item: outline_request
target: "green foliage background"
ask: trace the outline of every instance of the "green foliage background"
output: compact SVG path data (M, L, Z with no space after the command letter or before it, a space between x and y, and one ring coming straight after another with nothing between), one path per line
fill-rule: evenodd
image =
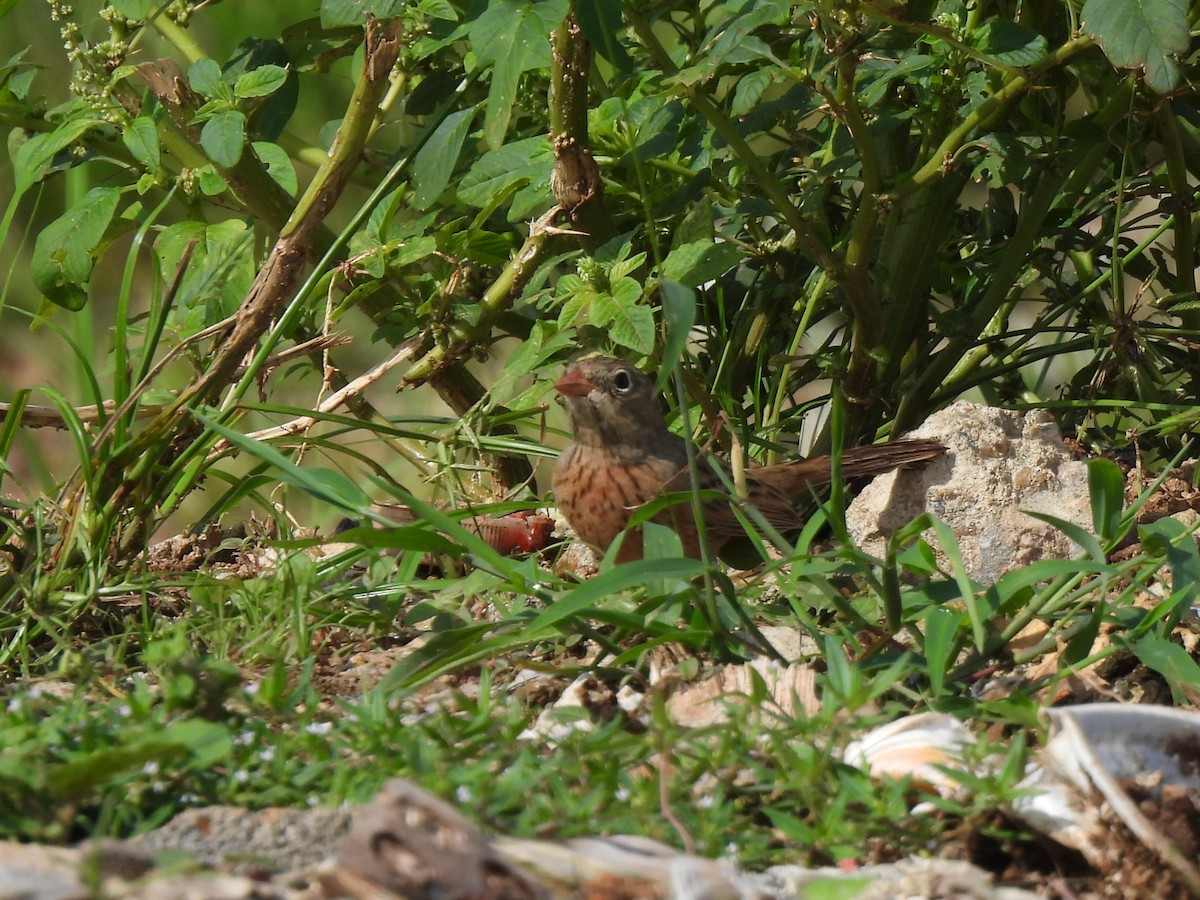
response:
M613 673L640 667L646 647L672 641L738 656L755 628L730 581L693 560L647 560L572 586L526 560L509 559L396 484L416 479L456 508L502 497L501 512L538 501L530 460L553 455L544 427L551 381L577 351L614 351L669 375L672 427L702 433L723 414L753 457L863 441L902 431L964 393L1004 406L1054 408L1067 431L1100 448L1136 439L1150 463L1174 455L1197 420L1196 189L1200 171L1193 35L1199 9L1183 0L868 3L369 0L289 5L123 1L104 6L1 0L0 117L7 129L0 307L0 671L28 678L63 672L120 699L97 716L86 696L52 709L43 696L13 696L0 723L0 830L7 834L129 833L207 799L260 803L361 799L379 786L379 756L444 791L470 789L484 818L585 829L609 792L632 794L627 815L643 821L660 801L652 784L628 781L646 748L613 725L552 761L585 788L528 809L543 758L512 745L522 714L491 709L490 666L548 645L566 661L582 635L603 645ZM1069 664L1087 664L1100 626L1118 620L1146 665L1194 688L1200 669L1167 638L1195 592L1195 553L1174 523L1146 530L1146 552L1169 560L1178 589L1149 614L1132 607L1163 561L1149 555L1116 567L1105 554L1131 527L1116 469L1094 467L1100 539L1079 535L1089 566L1048 560L985 591L938 569L926 544L879 562L856 554L806 559L807 530L773 602L823 648L828 709L762 757L750 730L680 741L683 778L753 757L768 788L723 797L695 823L710 852L749 817L765 817L820 859L854 854L863 837L842 821L871 791L818 750L843 711L891 697L975 710L963 685L1035 617L1052 623L1046 641L1070 634ZM297 495L362 518L380 493L409 502L422 524L350 534L359 555L315 564L299 552L261 579L168 581L143 571L140 553L191 497L187 520L199 531L251 503L288 539ZM421 633L428 641L337 725L325 718L310 679L318 652L347 634L373 645ZM479 697L412 726L391 706L443 675L479 667ZM917 635L913 655L871 661L858 636L875 627ZM471 555L472 574L428 583L416 574L426 554ZM1016 695L982 712L1028 725L1034 704ZM830 581L849 572L878 591L851 604ZM895 791L873 810L875 833L894 834ZM378 380L326 409L317 400L372 372ZM256 437L253 430L312 414L300 432ZM476 621L465 601L483 596L496 616ZM53 427L66 461L33 439ZM897 565L928 580L902 589ZM242 671L255 672L253 693L236 687Z

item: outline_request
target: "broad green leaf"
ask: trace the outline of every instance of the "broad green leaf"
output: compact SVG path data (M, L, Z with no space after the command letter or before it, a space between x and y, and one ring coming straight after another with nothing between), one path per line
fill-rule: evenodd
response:
M255 270L252 254L253 231L241 220L230 219L208 226L196 221L181 222L164 229L155 240L154 251L162 280L167 284L173 280L180 260L189 244L196 242L190 262L172 309L172 325L185 336L190 336L235 311L253 283Z
M735 116L740 117L748 114L760 100L764 92L774 79L774 72L766 68L761 68L748 73L738 80L731 107L731 113Z
M447 186L453 173L476 111L476 106L448 115L413 160L412 183L415 188L411 202L415 209L425 210L434 202Z
M272 94L283 85L287 77L287 70L280 66L267 64L253 69L238 77L234 85L234 94L239 98L250 98L266 96Z
M665 378L678 359L682 356L696 317L696 300L695 293L687 287L671 280L664 279L659 282L665 337L662 360L663 364L660 370L660 386L665 382Z
M196 170L196 178L202 194L206 196L217 196L225 192L229 187L214 165L210 163Z
M85 116L66 121L51 132L36 135L20 146L12 156L14 173L14 195L19 196L43 177L49 164L58 153L74 143L88 131L94 128L105 127L106 123L94 117Z
M941 695L945 675L954 659L953 655L958 648L956 638L965 617L963 613L943 607L931 607L926 611L925 624L925 654L931 694L936 697Z
M719 277L739 263L742 255L735 245L725 242L700 241L679 246L672 250L663 261L662 277L679 283L687 287L697 287Z
M264 141L254 141L251 145L259 160L265 164L268 175L290 195L295 196L298 189L298 181L294 166L290 157L279 145Z
M1186 688L1193 694L1200 690L1200 666L1183 647L1163 638L1149 637L1131 643L1130 647L1141 662L1159 673L1165 678L1178 701L1183 701L1187 696L1181 688Z
M653 351L655 326L653 314L649 307L641 304L636 300L624 302L610 295L598 294L590 306L590 316L594 323L608 325L608 335L614 342L642 354L648 354Z
M229 110L216 115L205 123L201 132L201 144L209 158L217 165L224 168L233 167L240 159L244 148L245 138L245 116L240 111Z
M1117 540L1120 536L1119 531L1123 515L1124 499L1124 479L1120 470L1113 461L1097 457L1087 462L1089 491L1093 517L1093 528L1096 534L1106 541Z
M34 283L47 299L59 306L73 310L81 309L87 301L87 284L105 240L105 236L117 208L121 191L114 187L99 187L91 190L68 212L41 231L36 241L31 266Z
M467 33L472 47L481 66L493 68L486 110L484 136L488 147L496 151L502 146L515 103L520 75L529 69L549 66L550 60L549 36L565 17L569 6L567 0L498 0L488 4L480 17L467 25Z
M995 20L985 23L972 34L972 44L981 52L993 58L1001 64L1019 67L1032 65L1042 59L1047 53L1047 41L1041 34L1011 21Z
M459 13L448 0L419 0L417 7L421 12L431 17L448 21L458 21Z
M642 285L633 278L625 277L612 279L610 287L610 293L619 304L630 305L638 303L643 293Z
M161 158L159 136L154 120L146 116L138 116L132 120L122 134L122 139L126 147L138 162L151 169L157 168L160 164Z
M219 96L223 86L222 72L221 68L215 60L208 58L201 58L190 66L187 73L188 81L192 88L202 95L210 98Z
M638 270L645 262L648 254L641 252L627 258L618 258L612 264L609 274L609 279L616 280L632 274Z
M1200 554L1196 542L1182 523L1172 517L1165 517L1138 529L1144 551L1165 555L1170 570L1173 593L1178 594L1175 619L1193 605L1200 590Z
M457 193L460 200L469 205L481 208L487 207L498 193L518 182L532 181L548 185L553 160L551 147L545 138L539 136L507 144L499 149L484 153L459 182Z
M1179 83L1180 73L1175 57L1186 52L1190 44L1187 0L1087 0L1080 14L1082 29L1102 47L1110 62L1119 68L1141 68L1144 72L1146 83L1158 93L1167 93Z

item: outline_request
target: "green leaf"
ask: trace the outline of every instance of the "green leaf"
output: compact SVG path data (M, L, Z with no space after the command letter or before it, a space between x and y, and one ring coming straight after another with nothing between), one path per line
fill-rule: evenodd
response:
M549 36L567 15L568 0L498 0L487 5L483 13L466 27L469 40L481 66L493 68L485 116L484 137L489 148L495 150L502 147L515 104L520 75L528 69L548 67L550 60Z
M188 81L192 88L202 95L209 98L220 96L223 86L224 88L221 69L217 62L209 58L201 58L190 66L187 73Z
M576 18L583 35L598 54L612 64L623 74L629 74L633 69L633 61L619 40L618 33L624 26L622 17L620 0L591 0L591 2L580 3L575 6Z
M1158 93L1167 93L1179 83L1180 71L1174 58L1187 51L1190 44L1187 0L1087 0L1080 14L1083 31L1096 40L1114 66L1122 68L1141 68L1144 72L1146 83Z
M1004 65L1019 67L1029 66L1041 60L1047 54L1047 41L1041 34L1011 21L995 20L983 24L972 34L972 43L976 49Z
M679 246L672 250L663 261L662 277L689 287L697 287L722 275L740 262L741 254L736 246L727 242L700 241Z
M682 356L696 318L696 299L694 291L676 282L663 279L659 283L665 332L665 337L660 374L660 385L675 364Z
M153 119L146 116L138 116L132 120L122 134L123 143L138 162L151 169L157 168L160 164L161 158L159 137L157 127Z
M89 130L105 126L104 122L96 118L86 116L66 121L52 132L34 136L20 146L12 156L14 173L14 196L19 196L43 177L49 164L60 151L73 144Z
M1092 506L1094 531L1104 540L1111 541L1121 538L1124 501L1124 478L1118 466L1110 460L1098 458L1087 461L1090 502Z
M458 160L477 108L473 106L447 116L413 160L412 182L415 187L411 202L415 209L425 210L434 202L447 186Z
M1139 528L1139 535L1144 551L1165 555L1170 572L1172 592L1178 595L1176 609L1172 617L1175 621L1194 604L1200 591L1200 551L1188 528L1176 519L1166 517Z
M958 648L956 638L960 627L965 618L964 613L941 607L931 607L926 611L925 630L925 655L931 695L936 697L941 695L945 675Z
M1049 524L1059 530L1071 540L1078 545L1098 564L1103 564L1107 558L1103 549L1095 537L1085 529L1070 521L1044 513L1028 510L1021 510L1026 514Z
M1177 702L1186 702L1186 695L1180 688L1187 687L1193 694L1200 689L1200 666L1183 647L1163 638L1148 637L1132 643L1131 648L1141 662L1150 668L1160 673L1168 683Z
M238 77L234 86L234 94L239 98L250 98L267 96L273 93L283 85L287 77L287 69L277 65L267 64L253 69Z
M252 285L256 272L253 257L253 231L236 218L211 225L193 221L182 222L165 228L155 240L154 251L162 280L168 284L174 279L178 263L189 244L195 242L193 253L171 313L173 326L185 336L190 336L230 314L236 309Z
M526 626L526 633L531 636L559 627L561 623L592 612L592 608L631 587L670 581L686 581L703 574L704 566L700 561L686 558L651 560L645 559L618 565L581 584L564 594Z
M731 113L735 116L739 117L747 115L758 103L766 89L773 82L774 74L770 69L762 68L748 73L738 80L731 106Z
M87 284L105 241L105 236L117 208L121 191L114 187L99 187L91 190L69 211L41 231L35 245L31 266L34 283L46 298L56 305L72 310L82 309L87 299Z
M231 444L273 467L280 480L297 488L344 511L358 514L369 507L370 501L363 491L343 474L334 470L319 468L303 468L272 447L224 425L202 413L192 410L192 414L209 429L225 438Z
M590 305L590 316L594 324L609 325L608 336L617 344L632 349L641 354L649 354L654 348L654 318L650 308L641 304L635 299L622 301L610 295L598 294Z
M298 190L298 181L294 166L289 156L279 145L264 141L254 141L251 145L259 160L265 164L268 175L290 195L295 196Z
M240 159L245 145L245 116L240 111L228 110L216 115L205 123L201 132L201 144L209 158L218 166L225 168L233 167Z
M545 138L538 136L504 145L500 149L484 153L459 182L457 193L460 200L466 204L480 208L487 208L496 196L512 185L531 181L548 186L553 159L552 149Z

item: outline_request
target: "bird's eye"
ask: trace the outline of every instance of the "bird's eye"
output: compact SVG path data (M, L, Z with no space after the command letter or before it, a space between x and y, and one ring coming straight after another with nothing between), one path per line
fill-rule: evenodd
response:
M627 370L622 369L617 371L613 378L613 385L617 392L624 394L632 390L633 384L631 373Z

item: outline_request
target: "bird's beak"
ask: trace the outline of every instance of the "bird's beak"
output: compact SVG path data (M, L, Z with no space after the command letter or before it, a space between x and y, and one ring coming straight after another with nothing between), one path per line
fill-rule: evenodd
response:
M585 396L595 389L591 381L576 370L570 368L554 385L555 390L564 396L575 397L581 397Z

